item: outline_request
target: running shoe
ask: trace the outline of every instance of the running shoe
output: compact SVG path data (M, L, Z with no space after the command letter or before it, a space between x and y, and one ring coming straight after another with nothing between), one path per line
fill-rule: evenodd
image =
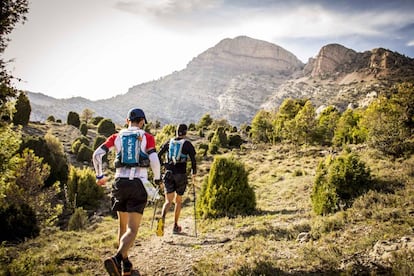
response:
M165 218L160 218L158 221L157 225L156 234L158 236L163 236L164 234L164 228L165 222Z
M177 234L181 233L182 229L180 225L179 227L177 224L175 224L173 230L173 234Z
M110 276L121 276L121 263L119 263L117 259L113 256L106 259L104 262L105 269L106 269Z
M130 259L125 259L127 260L123 260L122 275L123 276L130 276L132 272L133 265L132 264L129 260Z

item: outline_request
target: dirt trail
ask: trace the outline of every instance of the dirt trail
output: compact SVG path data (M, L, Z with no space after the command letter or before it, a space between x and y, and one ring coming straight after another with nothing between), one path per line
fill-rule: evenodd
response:
M181 234L172 234L172 225L166 225L165 229L165 233L163 237L157 237L155 234L150 238L146 240L137 240L136 244L130 251L129 257L135 267L133 275L195 275L192 269L193 263L199 260L204 256L216 250L224 245L230 239L222 239L215 237L207 237L198 235L195 238L194 225L194 219L190 217L180 219L180 224L183 229ZM154 222L154 232L156 227Z

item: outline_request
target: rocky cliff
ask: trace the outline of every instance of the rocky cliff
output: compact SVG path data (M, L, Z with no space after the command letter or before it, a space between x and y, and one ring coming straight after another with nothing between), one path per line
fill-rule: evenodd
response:
M311 58L305 66L301 77L287 81L277 88L269 99L263 103L261 107L268 110L275 109L288 97L297 98L301 97L310 99L316 107L331 105L332 104L343 110L350 106L355 107L362 107L366 106L376 97L381 93L389 93L391 87L398 82L414 80L414 59L399 54L382 48L373 49L373 50L360 53L338 44L330 44L321 48L315 58Z

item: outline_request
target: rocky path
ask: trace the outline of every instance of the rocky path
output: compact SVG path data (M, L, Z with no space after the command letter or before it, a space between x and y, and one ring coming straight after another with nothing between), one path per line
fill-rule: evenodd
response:
M192 217L180 219L180 224L183 229L182 234L172 234L172 225L166 225L165 229L165 233L163 237L158 237L154 234L150 239L142 241L138 240L135 245L130 251L130 260L134 263L135 269L133 275L195 275L192 268L193 263L199 260L203 257L215 251L231 239L225 239L217 237L205 237L195 236L194 227L194 221Z

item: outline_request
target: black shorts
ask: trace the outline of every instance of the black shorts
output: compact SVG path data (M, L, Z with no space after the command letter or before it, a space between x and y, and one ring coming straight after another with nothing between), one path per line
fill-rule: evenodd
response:
M175 192L179 195L181 196L185 193L188 182L186 174L172 174L168 177L164 178L164 183L166 192L169 193Z
M138 177L131 180L127 178L117 178L114 183L112 187L112 196L113 204L112 209L113 211L128 212L135 212L143 214L145 207L147 203L147 193L141 181Z

